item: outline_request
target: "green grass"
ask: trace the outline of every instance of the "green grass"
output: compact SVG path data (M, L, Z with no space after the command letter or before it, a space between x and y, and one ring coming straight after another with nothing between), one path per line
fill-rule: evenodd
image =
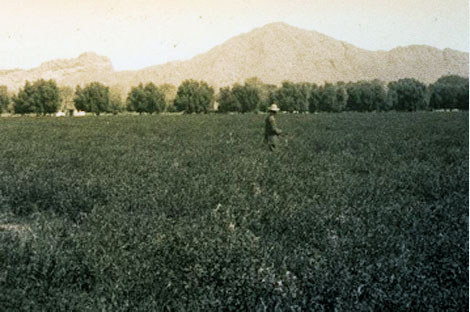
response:
M278 126L286 132L276 153L269 153L263 141L264 115L221 115L111 116L75 118L0 118L0 301L0 310L129 311L283 310L334 310L468 310L468 113L421 113L278 115Z

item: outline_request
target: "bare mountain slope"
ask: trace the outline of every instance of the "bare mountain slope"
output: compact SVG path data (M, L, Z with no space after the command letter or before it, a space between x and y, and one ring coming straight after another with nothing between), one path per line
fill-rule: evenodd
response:
M433 82L443 75L449 73L468 76L468 54L448 49L444 51L427 46L412 46L385 51L369 51L358 48L345 42L339 41L314 31L307 31L281 23L270 24L233 38L203 54L199 55L188 61L151 67L136 73L135 79L144 79L171 80L174 84L185 78L203 79L214 85L227 85L237 82L241 82L247 78L257 76L266 83L278 84L284 80L298 81L312 81L317 83L343 81L353 81L376 78L387 81L410 77L429 83Z
M6 85L11 89L15 90L23 86L26 80L30 81L34 81L38 79L55 79L59 85L66 85L74 87L78 84L82 84L94 81L100 81L108 84L114 81L114 71L111 61L106 57L98 55L92 52L82 53L78 58L72 59L61 59L45 62L36 68L28 70L19 69L0 72L0 85Z
M368 51L313 31L304 30L281 23L273 23L230 39L218 46L187 61L176 61L139 70L114 72L109 59L90 53L83 54L77 59L48 62L35 69L27 71L21 70L0 72L0 85L4 84L15 89L22 86L26 79L31 80L42 78L54 78L61 84L73 86L93 81L100 81L110 85L120 85L126 89L141 82L170 83L178 85L185 79L205 80L215 87L230 85L236 82L242 82L247 78L256 76L267 83L279 84L284 80L290 80L295 82L308 81L319 83L328 82L380 79L387 82L403 78L414 78L430 84L445 74L454 74L469 77L469 54L448 49L441 50L428 46L420 46L416 45L396 48L390 51Z

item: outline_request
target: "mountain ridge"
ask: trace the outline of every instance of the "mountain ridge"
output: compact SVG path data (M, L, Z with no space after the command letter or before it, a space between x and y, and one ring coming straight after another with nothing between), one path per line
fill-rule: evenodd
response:
M136 70L115 71L109 58L90 52L81 53L78 58L53 60L42 63L39 67L27 70L0 70L0 85L5 85L14 90L21 88L26 80L47 79L55 79L59 85L67 85L73 87L95 81L120 87L126 91L141 82L170 83L177 86L185 79L204 80L216 88L242 82L247 78L256 76L264 82L278 85L285 80L296 82L307 81L316 83L380 79L386 82L397 80L401 78L414 78L426 83L432 83L443 75L452 74L468 77L469 54L447 48L442 50L426 45L399 46L387 51L383 50L372 51L363 49L347 42L338 40L313 30L306 30L280 22L276 22L259 27L231 38L205 52L183 61L173 61Z

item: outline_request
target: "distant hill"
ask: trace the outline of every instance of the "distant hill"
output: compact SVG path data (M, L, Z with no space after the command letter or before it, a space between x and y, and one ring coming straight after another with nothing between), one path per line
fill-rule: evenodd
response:
M388 82L402 78L415 78L426 83L432 83L443 75L452 74L469 77L469 54L449 49L442 50L424 45L416 45L395 48L389 51L367 51L345 42L336 40L320 33L301 29L282 23L274 23L234 37L206 52L186 61L177 61L133 71L114 71L109 58L89 52L81 55L77 59L57 60L47 62L36 68L29 70L16 70L0 71L0 85L6 85L11 89L15 90L24 85L25 80L48 79L53 78L61 85L73 86L94 81L99 81L109 85L117 85L126 90L140 82L170 83L177 86L185 79L205 80L216 88L238 82L242 82L247 78L256 76L266 83L280 84L284 79L296 82L307 81L316 83L378 79Z
M43 78L46 79L55 79L59 85L75 86L93 81L100 81L107 84L113 83L115 74L111 61L106 57L98 55L92 52L82 53L78 58L72 59L59 59L43 63L39 67L28 70L18 69L4 71L0 71L0 85L7 85L9 89L15 90L23 86L26 80L32 81Z

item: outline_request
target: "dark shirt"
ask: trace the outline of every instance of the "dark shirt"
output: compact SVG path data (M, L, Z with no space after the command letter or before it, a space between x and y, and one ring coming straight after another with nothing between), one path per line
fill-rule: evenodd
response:
M265 122L265 138L266 140L270 140L273 136L274 137L279 135L283 132L277 127L276 122L274 116L270 114L266 119Z

